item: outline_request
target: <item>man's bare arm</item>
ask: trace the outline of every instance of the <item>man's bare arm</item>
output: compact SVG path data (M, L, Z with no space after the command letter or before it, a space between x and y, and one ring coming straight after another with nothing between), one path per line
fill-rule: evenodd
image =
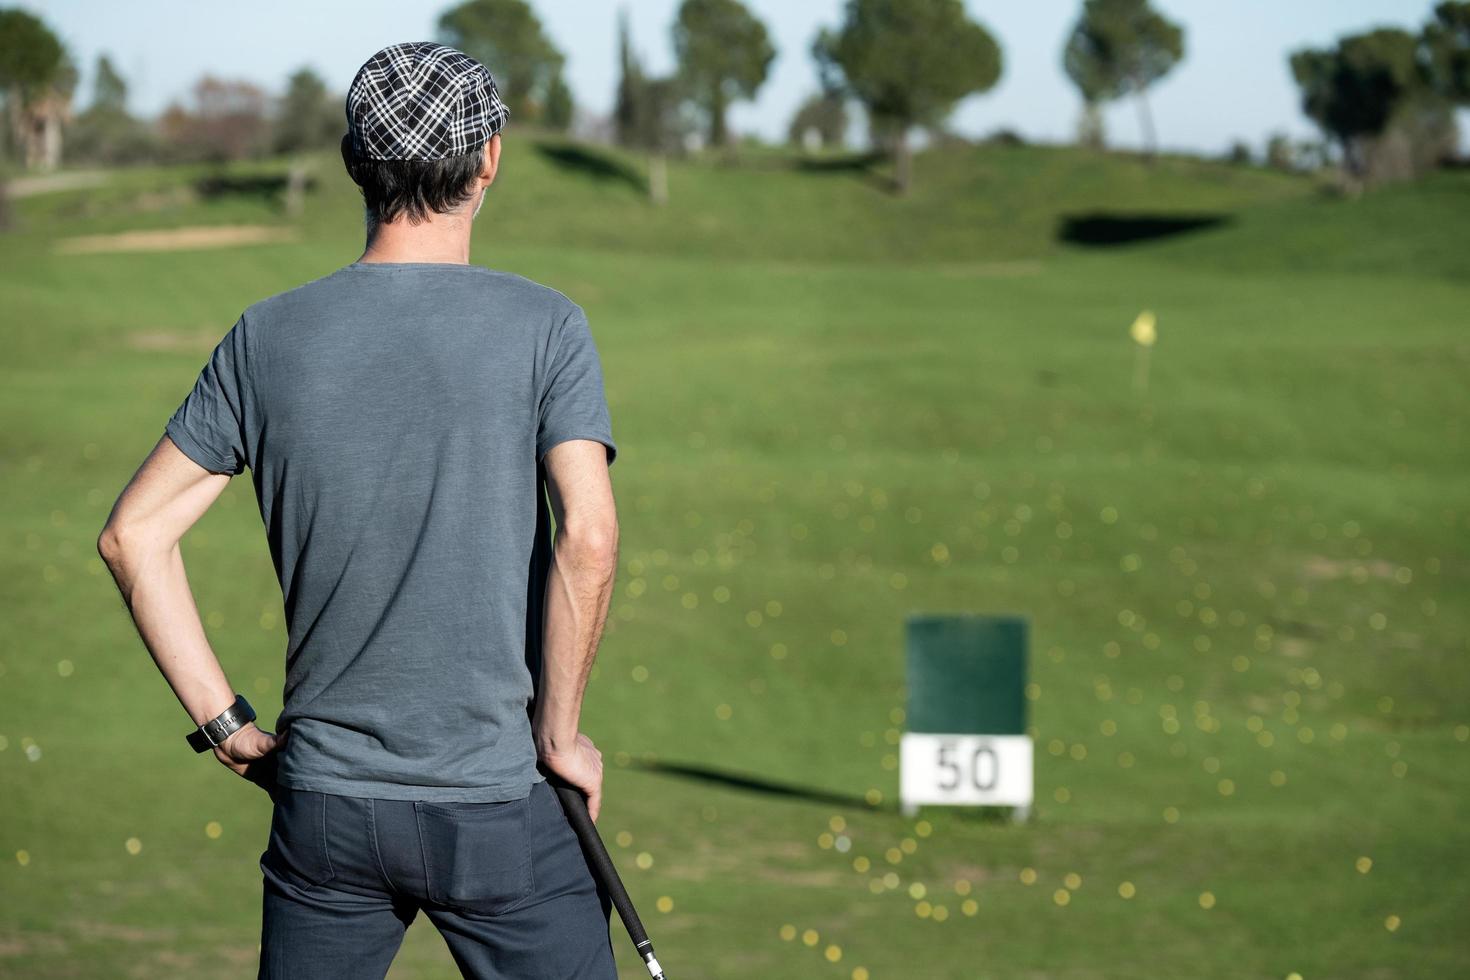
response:
M556 528L545 599L542 667L533 720L533 732L539 757L547 767L587 793L589 813L595 821L600 808L602 773L601 755L589 738L578 730L584 692L606 620L618 558L618 526L604 444L595 440L571 439L552 447L545 456L547 486Z
M167 435L162 437L117 500L98 539L98 550L111 572L143 642L194 724L201 725L234 703L235 693L207 640L187 578L179 544L186 531L209 509L230 481L230 474L209 472L184 454ZM247 779L250 763L278 747L279 738L250 722L213 749L218 760Z

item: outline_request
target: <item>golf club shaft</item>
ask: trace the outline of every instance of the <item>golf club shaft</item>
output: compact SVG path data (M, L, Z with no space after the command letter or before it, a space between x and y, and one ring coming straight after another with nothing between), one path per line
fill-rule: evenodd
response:
M548 778L560 799L569 821L581 842L594 871L602 881L639 954L642 958L653 980L666 980L639 917L589 814L585 797L580 789L553 775Z

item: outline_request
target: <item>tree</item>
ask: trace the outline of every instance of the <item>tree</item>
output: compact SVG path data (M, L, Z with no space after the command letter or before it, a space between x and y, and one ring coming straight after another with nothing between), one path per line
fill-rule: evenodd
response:
M754 98L765 79L776 54L764 25L738 0L683 0L672 29L673 42L681 84L708 116L708 142L715 147L727 146L726 110L732 101Z
M178 158L193 161L223 162L257 156L268 143L267 96L263 90L248 81L222 79L206 74L191 89L192 110L173 102L160 117L159 126L164 140Z
M823 29L812 43L819 73L840 70L844 88L864 105L875 141L894 156L896 191L907 194L912 182L909 131L916 126L932 127L941 124L959 100L970 94L987 91L998 81L1002 68L1001 48L982 25L968 19L960 0L847 0L842 24L835 31Z
M525 0L467 0L442 14L438 22L441 42L461 50L480 61L491 71L497 86L513 117L532 124L542 123L553 85L564 67L565 58L544 33L541 23Z
M809 132L815 132L823 147L830 148L843 145L848 124L847 98L842 70L832 59L829 48L833 42L831 32L822 29L814 38L809 49L815 66L820 90L819 94L809 97L798 109L789 127L788 138L791 143L804 145Z
M92 110L116 113L126 113L127 93L127 84L114 67L110 59L106 54L98 55L94 70L93 99L91 106Z
M682 81L677 75L646 79L644 86L633 144L649 154L650 197L658 205L668 201L667 175L667 158L682 151L684 138L689 132L688 121L681 111L687 100L687 93L682 87Z
M18 118L27 102L40 96L56 77L62 67L65 55L60 40L39 19L22 10L0 10L0 97L4 98L8 117L12 125L12 132L19 144L23 138Z
M543 116L543 121L547 128L560 132L566 132L571 126L575 108L572 93L562 73L558 71L548 88Z
M145 124L130 114L127 108L128 86L107 55L102 53L97 59L93 75L93 96L91 105L75 117L67 138L68 157L111 165L142 162L156 155L156 140Z
M1109 101L1131 94L1136 97L1147 155L1152 157L1158 144L1147 98L1147 88L1174 68L1184 55L1183 29L1149 7L1148 0L1084 0L1083 12L1066 43L1063 60L1066 73L1077 86L1086 104Z
M1459 141L1453 106L1431 90L1422 87L1411 90L1391 114L1389 123L1381 135L1367 143L1367 172L1373 180L1414 179L1440 166L1455 156Z
M1106 143L1105 129L1100 102L1085 100L1077 122L1077 145L1087 149L1096 150L1104 150Z
M1289 172L1296 169L1296 164L1294 152L1291 142L1288 136L1282 133L1273 133L1269 138L1266 146L1265 159L1267 166L1277 170Z
M634 143L638 115L640 111L638 103L646 80L632 47L626 7L619 9L618 22L618 48L620 73L613 112L614 138L619 145L630 146Z
M688 100L688 93L683 89L681 77L677 74L662 78L649 77L644 71L633 47L625 9L619 15L619 51L620 77L614 112L615 139L618 144L646 154L648 158L650 199L656 204L665 204L668 198L667 179L667 157L682 150L684 139L690 131L690 121L682 111Z
M1075 28L1064 49L1063 66L1067 75L1078 88L1083 100L1083 106L1077 126L1078 145L1092 149L1102 150L1105 145L1105 131L1101 108L1103 102L1113 97L1113 88L1104 73L1105 66L1102 60L1093 56L1091 44L1084 36L1079 40L1079 29Z
M337 145L345 127L340 102L329 91L324 81L309 67L301 67L289 77L286 91L277 108L272 142L276 153L294 153Z
M1470 105L1470 2L1442 2L1434 8L1433 18L1426 26L1420 39L1420 58L1425 68L1429 87L1448 102L1462 106Z
M1384 133L1393 117L1423 80L1418 59L1418 39L1403 30L1385 28L1340 39L1334 49L1304 49L1289 56L1292 73L1301 90L1303 110L1327 135L1340 143L1346 170L1355 181L1368 176L1368 156L1372 141Z
M1459 144L1454 107L1470 103L1470 2L1441 2L1419 36L1399 29L1381 29L1341 38L1333 48L1298 50L1290 59L1293 74L1301 89L1303 110L1340 148L1345 173L1354 191L1364 183L1416 177L1452 158Z
M793 116L788 128L788 142L801 147L807 145L809 133L815 134L816 141L824 148L841 147L848 124L847 111L843 100L839 96L824 93L811 96L804 101Z
M0 10L0 89L12 145L22 156L27 167L53 168L60 162L62 124L69 114L71 96L77 81L77 72L59 39L41 20L20 9Z

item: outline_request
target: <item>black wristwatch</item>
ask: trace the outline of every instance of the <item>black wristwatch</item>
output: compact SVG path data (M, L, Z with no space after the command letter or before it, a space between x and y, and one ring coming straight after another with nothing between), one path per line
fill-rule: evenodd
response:
M221 714L200 726L186 736L188 742L194 749L196 753L201 753L224 741L248 722L255 720L256 713L245 698L237 693L235 702Z

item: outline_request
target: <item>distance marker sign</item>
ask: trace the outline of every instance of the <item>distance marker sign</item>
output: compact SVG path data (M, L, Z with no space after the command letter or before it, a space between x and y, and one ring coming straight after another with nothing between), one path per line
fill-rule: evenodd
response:
M921 804L1030 806L1033 799L1033 743L1030 737L1023 735L943 735L909 732L902 736L900 746L901 800L906 807Z
M1017 819L1027 819L1033 798L1034 744L1027 731L1027 622L1023 617L970 614L911 615L906 622L907 729L900 741L900 797L903 810L911 815L921 804L1014 806Z

